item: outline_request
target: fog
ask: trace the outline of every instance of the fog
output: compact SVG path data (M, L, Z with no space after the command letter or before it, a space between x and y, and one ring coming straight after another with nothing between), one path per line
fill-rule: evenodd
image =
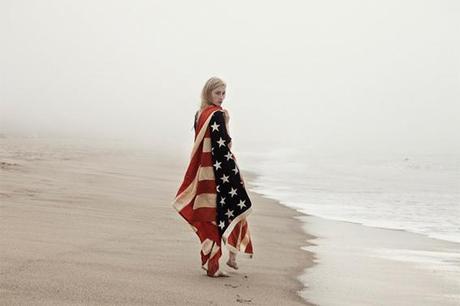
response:
M2 1L0 5L0 132L5 135L120 138L169 150L189 151L193 138L193 116L200 103L200 90L210 76L222 77L228 84L227 97L223 105L231 113L230 129L236 151L256 151L271 148L298 147L310 152L363 152L369 150L394 152L441 153L460 154L460 2L454 0L420 1L241 1L146 1L94 0Z

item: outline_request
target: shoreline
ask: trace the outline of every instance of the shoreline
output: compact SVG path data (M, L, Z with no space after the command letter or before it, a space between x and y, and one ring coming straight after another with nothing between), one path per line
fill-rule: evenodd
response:
M315 261L316 257L316 253L305 248L316 245L312 241L316 240L318 237L305 230L305 222L302 218L308 215L283 204L278 200L267 197L263 194L252 190L253 188L253 183L258 175L257 173L250 171L242 170L244 175L244 179L248 185L247 188L254 206L255 211L257 211L258 202L264 204L269 203L286 211L285 215L281 216L284 218L289 218L295 226L295 233L300 235L296 239L296 247L304 252L305 252L305 259L295 269L290 272L291 279L296 279L297 285L294 294L301 298L303 303L307 305L315 305L309 299L308 295L303 294L309 285L302 280L307 270L317 264ZM291 227L290 230L294 230Z
M396 229L368 226L357 222L329 219L305 213L281 203L279 200L266 197L283 206L293 210L299 215L292 217L301 222L305 235L313 237L314 241L301 248L317 256L318 261L306 267L300 277L304 288L300 294L306 301L320 305L354 306L359 305L419 305L423 306L436 305L455 306L460 304L460 243L430 237L402 229Z
M298 299L301 304L306 305L314 305L307 296L301 294L306 289L306 285L302 280L305 271L313 267L315 264L316 254L312 251L306 250L305 247L313 246L316 244L312 243L317 237L305 231L304 227L305 221L299 219L306 215L282 204L279 201L265 197L264 195L256 192L250 191L251 187L248 188L254 211L248 219L249 223L265 206L272 206L276 209L271 208L268 216L264 216L273 219L280 218L287 219L285 223L289 232L283 234L283 240L289 241L290 252L298 253L298 258L296 263L289 268L287 280L290 284L290 291L294 297L291 303ZM264 252L263 256L267 257L272 256L278 256L277 251L278 246L270 244L267 240L257 244L264 247L269 244L271 248ZM245 179L250 186L252 177L257 174L242 170L245 175ZM258 229L256 233L263 230L267 230L270 225L266 225L263 229ZM259 245L255 245L255 251L259 249ZM265 224L271 222L262 222ZM286 234L289 234L288 239Z

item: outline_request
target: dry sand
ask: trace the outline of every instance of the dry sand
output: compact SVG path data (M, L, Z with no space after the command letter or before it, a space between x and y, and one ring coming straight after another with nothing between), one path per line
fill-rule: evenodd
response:
M250 196L254 204L254 212L249 218L256 255L251 259L239 258L240 269L227 278L208 278L200 267L199 240L170 204L182 178L187 160L186 154L167 158L150 151L126 149L122 146L62 140L1 139L0 203L0 305L272 305L303 305L308 304L297 294L303 287L296 277L313 264L314 254L300 249L312 238L302 231L300 222L295 220L296 212L251 192Z

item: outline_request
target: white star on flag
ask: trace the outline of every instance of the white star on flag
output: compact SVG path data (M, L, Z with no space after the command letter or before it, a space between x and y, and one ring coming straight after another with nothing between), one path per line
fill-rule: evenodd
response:
M231 196L232 197L238 193L236 192L237 190L233 188L231 188L231 191L229 193Z
M240 209L244 209L242 208L247 206L245 204L245 199L243 202L243 200L239 200L241 201L236 205L240 207Z
M216 160L215 164L213 165L216 169L217 171L220 167L221 169L221 162L220 162Z
M233 211L228 209L226 213L224 214L227 215L228 218L233 217Z
M225 140L224 140L220 137L218 141L217 142L219 145L219 149L220 147L225 145Z
M222 197L221 201L220 202L220 203L222 206L225 205L225 197Z
M227 161L232 158L232 153L228 152L225 156L227 159Z
M228 178L229 180L229 176L227 176L224 174L221 178L224 184L226 181L228 183L229 182Z
M224 221L220 221L219 224L219 226L222 230L225 226L225 222Z
M218 123L216 122L215 121L213 125L211 125L212 131L219 131L218 128L220 125L216 124Z
M216 187L216 191L219 192L220 192L219 188L221 187L218 185Z
M236 175L238 172L238 170L236 166L235 167L235 168L231 170L235 172L234 174Z

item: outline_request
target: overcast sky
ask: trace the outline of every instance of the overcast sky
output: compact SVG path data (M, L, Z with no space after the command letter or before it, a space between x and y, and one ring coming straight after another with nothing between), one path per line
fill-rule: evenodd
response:
M39 1L1 0L0 5L0 132L4 134L93 136L125 138L170 149L173 145L189 152L193 136L193 115L200 102L199 95L204 82L211 76L219 76L228 83L228 94L224 105L231 114L230 130L237 150L261 150L270 146L299 147L316 152L373 149L395 151L460 153L460 2L455 0L319 1L242 1L197 1L45 0Z

